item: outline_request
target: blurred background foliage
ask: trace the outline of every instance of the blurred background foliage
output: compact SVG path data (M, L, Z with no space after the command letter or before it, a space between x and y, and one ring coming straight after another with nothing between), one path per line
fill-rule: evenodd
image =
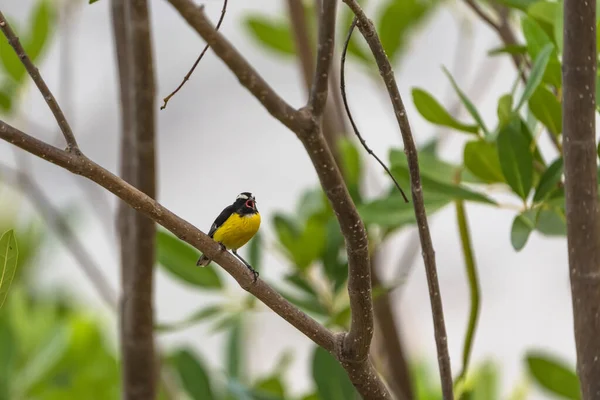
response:
M468 113L467 120L459 120L432 95L421 88L412 88L412 100L419 113L433 125L444 127L468 138L461 163L455 164L439 159L437 138L421 148L419 157L426 208L430 216L456 202L475 202L487 205L492 213L497 206L516 209L509 239L516 251L523 249L532 231L551 236L565 236L564 192L562 187L561 104L562 3L557 1L502 0L493 5L507 7L525 41L489 52L490 57L519 55L529 62L526 81L521 81L516 70L513 89L498 99L498 123L483 121L476 107L445 69L457 98ZM0 399L119 398L120 376L118 354L113 335L105 328L109 322L89 313L74 299L63 298L56 293L34 291L31 277L40 265L39 250L52 236L36 216L24 221L20 212L23 199L10 195L3 187L0 193L0 231L14 236L19 249L14 279L2 280L0 291L11 291L0 311ZM161 354L170 376L187 399L339 400L357 397L346 375L330 354L315 346L311 359L313 390L299 397L289 394L286 370L294 354L285 352L269 374L250 380L246 361L247 323L258 302L248 294L243 302L229 303L226 297L202 307L180 322L156 325L157 334L177 331L195 324L209 324L214 332L226 332L228 337L223 352L227 368L221 371L207 364L200 353L183 346ZM350 314L347 290L347 262L344 245L335 217L321 188L307 188L293 209L282 210L268 221L276 232L275 250L292 266L282 282L270 282L290 301L331 329L348 329ZM364 194L364 152L353 140L341 139L339 145L343 169L351 194L368 229L372 253L393 234L415 223L412 204L405 204L391 184L381 197L367 200ZM401 63L413 35L443 3L437 0L385 0L371 8L374 21L389 58L395 64ZM185 286L218 294L224 290L224 272L213 265L206 268L193 268L200 253L162 229L157 236L157 264ZM550 355L533 349L522 357L528 374L511 392L509 399L526 399L530 384L543 388L549 397L579 400L578 382L572 366ZM243 24L251 38L275 57L293 61L296 53L288 16L249 14ZM25 24L19 24L8 17L33 61L39 62L53 39L53 27L57 22L57 4L49 0L38 0ZM0 112L10 116L23 107L18 95L29 81L19 60L5 40L0 40ZM500 399L499 370L493 362L470 367L466 379L456 386L461 399L487 400ZM441 400L434 360L409 360L417 400ZM378 82L378 72L364 41L356 34L349 48L350 61ZM407 161L402 149L390 149L387 161L395 177L405 189L410 186ZM266 245L258 234L248 246L249 262L259 271ZM351 20L350 11L340 6L338 42L342 43ZM304 1L310 36L316 38L315 6L313 1ZM554 144L554 154L542 155L537 143L545 133ZM374 288L374 298L394 289L400 282L393 282ZM8 255L11 242L6 235L0 251ZM7 256L3 259L3 276L10 268ZM494 193L509 194L500 201Z

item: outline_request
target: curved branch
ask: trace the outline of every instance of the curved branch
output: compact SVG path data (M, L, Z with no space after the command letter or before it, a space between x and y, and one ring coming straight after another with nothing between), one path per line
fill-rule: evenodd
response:
M214 52L228 67L237 77L241 84L253 94L255 98L259 100L271 115L293 131L300 129L303 121L300 120L298 111L282 99L230 43L220 32L215 31L215 28L205 14L203 9L198 7L191 0L168 0L169 2L198 34L204 39Z
M163 100L163 104L160 108L161 110L165 109L169 101L184 85L190 78L199 63L210 46L206 44L202 51L178 87L166 97ZM225 14L227 8L228 0L224 0L223 5L221 12L221 15L215 28L215 31L218 31L224 19Z
M343 49L340 68L340 86L343 103L345 110L354 132L367 152L376 159L376 160L383 168L392 180L402 196L405 202L408 203L409 201L401 187L388 168L378 156L367 146L366 142L360 133L355 123L349 108L345 87L345 60L348 47L352 34L357 23L357 19L356 16L353 20L348 32L347 37Z
M56 100L41 76L37 67L32 62L26 53L19 40L6 20L0 10L0 29L6 37L29 74L41 93L57 121L60 128L67 143L67 151L78 154L79 150L78 145L71 128Z
M454 397L451 371L443 309L439 284L434 250L425 210L418 161L417 151L404 105L396 83L392 67L386 55L373 24L364 13L359 4L354 0L344 0L358 19L358 27L372 51L387 89L402 136L409 166L414 211L416 216L428 284L433 317L434 329L442 387L442 392L445 400L452 400Z
M331 332L287 301L265 282L260 279L253 283L254 275L230 253L222 251L220 246L204 233L128 183L95 163L83 155L76 155L61 150L32 137L0 120L0 138L26 151L63 168L75 174L88 178L111 192L137 211L152 219L180 238L205 254L216 262L239 283L242 288L255 296L270 308L316 343L330 352L334 351L334 336Z

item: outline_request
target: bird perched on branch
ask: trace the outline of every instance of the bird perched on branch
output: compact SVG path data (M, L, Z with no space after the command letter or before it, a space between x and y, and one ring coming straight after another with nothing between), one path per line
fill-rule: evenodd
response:
M242 192L236 198L234 203L225 208L216 219L212 225L208 234L212 238L220 244L223 250L231 249L235 256L246 265L254 275L255 282L259 275L257 271L237 253L237 250L246 244L257 232L260 226L261 218L256 205L256 201L253 195L249 192ZM197 263L197 266L207 266L212 260L202 254Z

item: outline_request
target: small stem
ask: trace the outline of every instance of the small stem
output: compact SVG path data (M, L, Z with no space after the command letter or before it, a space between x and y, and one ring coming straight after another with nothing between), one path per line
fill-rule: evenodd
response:
M474 338L480 311L480 289L477 270L475 262L464 203L456 200L455 205L459 231L469 285L471 301L469 320L463 348L462 362L463 364L462 369L455 381L455 386L465 378L472 352Z

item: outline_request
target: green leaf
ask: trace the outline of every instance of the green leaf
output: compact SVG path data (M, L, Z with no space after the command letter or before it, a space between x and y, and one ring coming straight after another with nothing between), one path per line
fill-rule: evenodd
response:
M515 117L501 130L497 138L498 154L502 171L506 181L516 194L525 201L533 184L533 157L529 149L529 144L526 138L521 132L521 122L519 118Z
M393 195L386 198L376 200L359 206L358 211L365 224L369 225L372 224L377 225L383 228L397 228L401 226L416 223L416 220L412 204L406 204L400 196ZM424 201L427 215L430 216L450 203L451 199L445 196L425 196Z
M465 167L469 169L473 174L487 183L501 183L505 182L500 163L495 143L479 140L477 141L470 141L465 146L463 156Z
M527 46L514 44L515 45L509 45L496 48L488 51L488 56L493 56L505 54L514 55L523 55L527 53Z
M100 0L89 0L89 3L87 4L92 4L97 2L98 1Z
M434 151L428 151L422 150L418 152L418 162L421 176L426 176L432 179L449 183L455 182L459 173L463 173L461 179L463 182L476 183L480 182L474 177L469 177L459 165L452 164L437 157ZM391 149L389 156L391 167L401 168L408 172L408 162L404 151L396 149Z
M295 271L293 273L286 275L284 279L298 289L307 294L311 296L316 298L317 294L309 282L303 277Z
M12 107L12 100L13 94L6 91L7 90L0 89L0 110L2 110L6 112L6 113L10 112L10 111Z
M509 121L512 115L512 109L513 97L511 93L503 95L499 98L497 109L497 113L500 125L502 126Z
M321 347L316 347L312 359L312 376L317 388L320 398L330 400L347 400L359 397L355 390L345 371L334 357Z
M459 87L450 73L444 66L443 70L449 79L454 89L458 95L462 102L465 107L474 119L484 132L487 137L490 133L476 108L473 104Z
M581 399L579 380L575 372L561 361L544 353L532 351L527 353L526 359L528 370L535 382L550 393L561 397L567 399L577 400Z
M157 260L160 265L173 276L184 282L194 286L206 289L221 289L223 285L219 277L212 266L201 267L195 266L200 255L198 251L186 243L160 228L157 232L156 244L157 248Z
M381 8L381 12L379 20L375 24L383 47L390 61L394 63L405 49L410 37L411 31L419 24L420 24L433 8L431 2L415 0L388 0Z
M14 380L14 375L19 373L18 372L15 367L18 353L18 345L17 338L11 329L11 325L6 320L2 319L0 322L0 343L3 343L0 347L0 400L10 400L10 394L12 391L12 383Z
M514 112L517 113L520 109L530 98L541 82L550 58L551 53L554 49L554 45L548 42L538 54L534 62L528 79L520 100L515 108Z
M511 232L511 243L513 247L516 251L520 251L525 245L531 233L535 228L535 211L527 210L521 214L517 215L513 221Z
M262 263L262 248L263 250L262 243L263 243L262 234L258 231L253 238L252 238L248 244L249 250L249 254L248 261L253 267L257 271L261 269Z
M51 24L53 23L53 11L52 4L47 0L38 0L31 17L29 26L31 30L29 34L24 41L24 47L32 61L37 60L46 46L48 42L50 35Z
M286 21L274 21L261 15L249 15L245 21L245 27L254 39L266 48L279 54L288 55L295 55L295 48L289 26Z
M258 380L254 385L254 388L261 398L265 398L260 395L268 394L268 399L276 398L285 399L285 388L279 376L275 375Z
M212 400L216 398L213 393L210 378L203 363L195 356L191 350L185 349L180 349L171 358L171 362L178 374L184 389L191 399L198 400Z
M241 316L239 316L232 325L227 341L226 350L227 373L229 377L240 379L245 372L244 363L245 363L244 350L245 347L243 343L244 339L244 333L243 335L244 326L243 321Z
M61 359L67 352L72 333L68 326L64 325L58 325L46 339L42 346L20 371L13 384L17 393L25 393L37 384L41 382L54 367L59 363Z
M533 200L535 202L541 202L547 199L552 192L557 189L557 184L560 182L563 171L563 160L561 156L551 164L546 170L541 177L535 192Z
M537 1L530 6L527 11L528 15L534 18L539 21L545 22L549 24L554 24L556 14L560 6L559 2Z
M473 384L471 390L471 400L484 400L499 399L499 374L495 365L491 362L487 361L477 370L475 382Z
M477 134L478 130L478 126L465 124L453 118L433 96L421 89L416 88L412 90L413 101L418 111L424 118L430 122L438 125L445 126L464 132Z
M533 19L527 16L523 18L521 23L524 37L525 37L529 53L531 58L537 61L539 55L548 45L552 45L554 47L551 51L548 60L544 69L542 72L544 82L560 88L562 81L561 65L558 59L557 52L551 39L540 25Z
M341 165L348 188L353 199L356 203L360 201L360 187L359 187L362 169L361 160L356 146L348 139L344 138L340 138L337 142L342 160L342 165Z
M160 333L164 333L171 332L183 329L188 327L196 323L203 321L212 317L220 313L224 312L222 305L211 305L213 306L202 307L183 320L175 323L163 324L158 324L155 326L155 330Z
M543 86L539 86L529 100L528 104L531 112L552 134L559 135L562 130L562 110L560 102L552 92Z
M567 230L565 212L560 208L555 207L548 209L540 209L537 218L536 230L547 236L566 236Z
M323 220L317 215L310 216L303 227L302 231L300 231L295 221L288 217L279 214L274 217L274 223L276 232L281 243L288 252L295 265L301 269L305 269L316 259L321 255L324 249L326 232Z
M7 298L17 267L18 255L18 248L14 232L12 229L3 234L0 238L0 266L1 270L0 275L0 309Z
M498 3L507 6L507 7L517 9L523 11L527 11L528 8L533 4L539 0L499 0Z

